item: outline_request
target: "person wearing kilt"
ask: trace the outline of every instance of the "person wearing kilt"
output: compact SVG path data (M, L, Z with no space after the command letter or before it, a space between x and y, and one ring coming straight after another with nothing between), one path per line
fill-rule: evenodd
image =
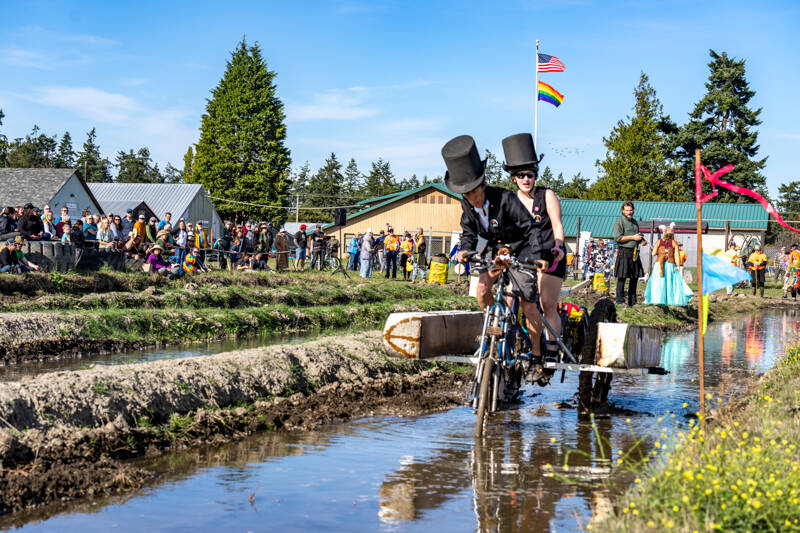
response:
M627 305L633 307L636 303L636 294L638 279L645 275L639 255L639 246L646 242L639 229L638 222L633 218L634 210L633 202L627 200L621 207L622 214L615 222L612 230L613 236L618 245L617 258L615 262L615 275L617 279L616 294L616 304L625 304L625 291L626 279L628 282Z

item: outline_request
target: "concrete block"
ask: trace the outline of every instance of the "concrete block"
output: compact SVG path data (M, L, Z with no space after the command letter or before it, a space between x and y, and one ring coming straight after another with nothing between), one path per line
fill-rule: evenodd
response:
M383 330L384 347L393 354L412 359L423 359L442 355L473 354L478 347L477 338L480 334L484 314L478 311L434 311L432 312L416 312L394 313L389 316Z
M654 327L633 325L624 323L598 323L596 362L598 366L617 368L647 368L660 366L661 350L661 331Z

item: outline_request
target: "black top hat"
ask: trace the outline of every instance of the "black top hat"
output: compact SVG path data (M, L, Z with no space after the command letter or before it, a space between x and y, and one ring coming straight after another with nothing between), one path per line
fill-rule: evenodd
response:
M481 160L474 140L470 135L462 135L448 141L442 149L442 155L447 167L444 180L448 189L455 193L463 194L473 190L483 183L487 159Z
M502 144L506 161L503 167L505 171L512 172L525 169L538 169L538 165L542 158L537 156L531 133L521 133L507 137L502 140Z

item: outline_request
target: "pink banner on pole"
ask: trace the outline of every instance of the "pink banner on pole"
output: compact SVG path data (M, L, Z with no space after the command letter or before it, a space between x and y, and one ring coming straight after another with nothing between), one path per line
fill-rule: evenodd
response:
M750 189L733 184L719 179L719 177L733 170L733 166L729 164L722 168L712 174L704 165L700 167L705 179L714 185L725 188L739 194L743 194L753 198L782 226L794 232L800 233L800 229L793 228L786 223L771 204L761 195ZM712 193L705 196L699 200L701 203L716 195Z

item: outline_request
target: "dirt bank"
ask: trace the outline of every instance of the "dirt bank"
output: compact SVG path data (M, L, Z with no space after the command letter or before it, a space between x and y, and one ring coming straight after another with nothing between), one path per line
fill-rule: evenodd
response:
M320 339L305 344L254 349L206 357L55 373L18 383L5 384L0 391L0 501L0 514L57 501L126 491L141 486L150 474L127 463L123 459L158 453L166 449L238 438L259 430L303 429L380 412L407 414L443 409L459 404L468 376L441 366L389 358L383 350L378 332Z

